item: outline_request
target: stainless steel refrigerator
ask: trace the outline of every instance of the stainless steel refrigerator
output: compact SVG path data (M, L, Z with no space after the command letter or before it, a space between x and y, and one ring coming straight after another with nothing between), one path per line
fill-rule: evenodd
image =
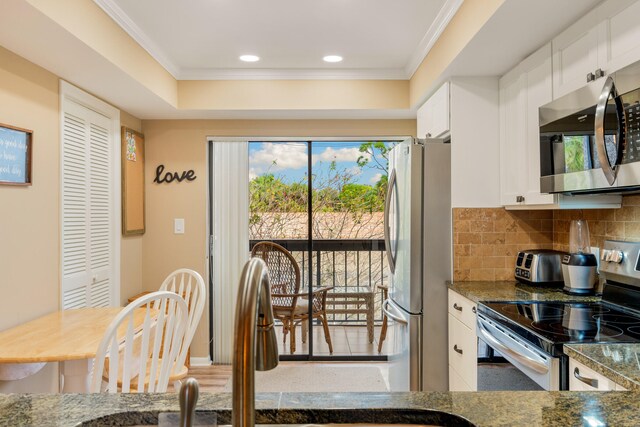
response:
M396 145L389 153L389 175L385 213L385 243L390 272L389 298L383 303L383 309L390 321L389 334L392 350L388 353L389 363L389 380L392 391L448 390L447 321L447 294L446 281L451 278L451 209L450 144L441 140L429 139L425 140L407 139Z

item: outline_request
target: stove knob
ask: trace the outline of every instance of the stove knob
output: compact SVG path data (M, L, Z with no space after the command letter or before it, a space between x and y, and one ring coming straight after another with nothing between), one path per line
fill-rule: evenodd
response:
M609 258L610 251L606 249L603 249L601 253L601 261L608 261L608 256Z
M624 256L623 252L619 250L614 250L616 251L611 251L613 252L612 257L612 261L619 264L620 263L621 263L624 257Z

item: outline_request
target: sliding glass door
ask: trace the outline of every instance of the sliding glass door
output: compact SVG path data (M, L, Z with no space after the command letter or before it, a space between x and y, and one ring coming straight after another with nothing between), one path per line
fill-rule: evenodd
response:
M386 153L394 142L378 141L331 141L249 142L249 211L250 247L261 241L275 242L290 251L299 266L301 276L300 291L306 295L298 299L298 310L305 310L310 321L294 319L294 328L281 314L277 323L281 359L382 360L386 359L384 342L379 347L383 322L381 307L388 278L383 233L383 213L387 179ZM272 283L279 282L274 272Z

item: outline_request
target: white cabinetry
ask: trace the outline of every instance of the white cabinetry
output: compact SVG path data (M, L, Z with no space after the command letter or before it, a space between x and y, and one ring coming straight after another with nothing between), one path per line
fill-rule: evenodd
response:
M551 44L547 44L523 61L500 79L500 156L501 204L510 209L604 208L609 207L620 207L621 196L567 196L555 194L541 194L540 189L540 149L538 108L552 100L552 78Z
M587 75L598 69L598 46L597 9L594 9L552 40L553 52L553 92L554 98L558 98L587 84Z
M448 138L451 142L451 202L453 207L495 207L500 205L499 146L499 94L497 77L454 77L440 87L417 111L417 136L422 139L428 134L433 138Z
M445 82L420 108L417 113L417 134L419 138L436 138L446 136L450 130L449 86L449 82Z
M476 304L457 293L449 290L448 295L448 323L449 385L450 391L477 391L477 346L476 323Z
M526 119L525 110L526 100L525 81L526 73L522 73L522 67L518 66L500 79L500 157L501 171L500 175L501 189L501 204L506 206L525 203L525 192L528 185L526 181L528 177L528 160L526 156Z
M574 359L570 358L569 361L569 391L601 391L624 390L624 388L616 383L591 369Z
M560 97L585 85L589 82L611 73L640 59L640 23L637 18L640 14L640 2L636 0L610 0L603 3L576 22L555 38L552 43L553 47L553 92L554 98Z

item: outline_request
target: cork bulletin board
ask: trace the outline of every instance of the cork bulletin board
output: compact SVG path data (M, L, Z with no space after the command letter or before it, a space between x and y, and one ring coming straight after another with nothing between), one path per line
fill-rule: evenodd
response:
M142 235L145 231L145 191L144 186L145 182L144 175L145 156L144 145L144 136L140 133L134 130L122 126L121 143L122 147L122 232L124 236L137 235Z

